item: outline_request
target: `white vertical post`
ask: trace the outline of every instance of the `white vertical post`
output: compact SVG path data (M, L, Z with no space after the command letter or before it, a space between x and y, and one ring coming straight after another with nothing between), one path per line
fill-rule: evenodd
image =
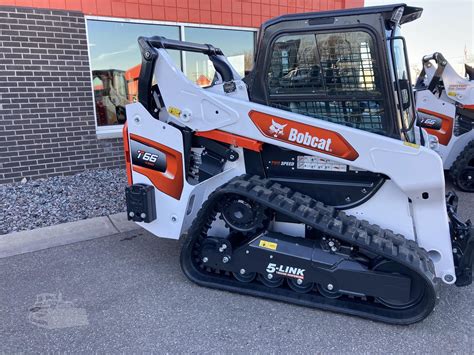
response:
M181 51L181 59L182 69L183 73L187 76L186 62L186 55L185 51ZM185 28L183 25L179 25L180 31L180 39L181 41L185 41Z

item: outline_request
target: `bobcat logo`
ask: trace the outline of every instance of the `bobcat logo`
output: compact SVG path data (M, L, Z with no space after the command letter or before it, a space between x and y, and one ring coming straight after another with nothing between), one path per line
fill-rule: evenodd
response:
M288 125L286 124L280 124L272 120L272 124L269 128L269 132L276 138L280 135L283 135L284 133L284 128Z

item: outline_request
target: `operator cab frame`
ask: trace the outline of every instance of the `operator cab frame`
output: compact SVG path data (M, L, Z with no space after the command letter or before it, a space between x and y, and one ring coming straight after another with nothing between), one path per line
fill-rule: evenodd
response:
M265 22L259 31L254 67L245 79L249 88L249 96L251 101L326 120L394 138L415 143L414 127L415 117L414 101L404 38L400 34L400 25L415 20L421 16L422 9L399 4L323 12L284 15ZM276 92L269 84L273 80L283 93ZM305 42L315 46L313 54L309 46L301 48ZM272 71L276 60L281 60L280 67ZM285 91L285 85L290 89Z

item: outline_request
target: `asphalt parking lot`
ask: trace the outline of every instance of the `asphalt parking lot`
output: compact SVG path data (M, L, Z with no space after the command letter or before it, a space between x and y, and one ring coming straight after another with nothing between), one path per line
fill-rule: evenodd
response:
M362 353L474 353L474 285L463 288L442 287L441 299L432 315L422 322L411 326L393 326L342 315L200 287L187 280L179 266L179 242L156 238L144 231L125 233L31 253L0 259L0 290L0 353L61 351L76 352L119 352L223 353L233 352ZM460 207L463 217L474 219L474 196L460 194ZM49 302L62 304L58 312L41 319L39 309Z

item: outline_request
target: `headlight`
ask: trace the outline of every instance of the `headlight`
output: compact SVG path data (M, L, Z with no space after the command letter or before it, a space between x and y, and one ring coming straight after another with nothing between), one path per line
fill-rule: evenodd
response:
M439 146L439 142L438 137L433 135L429 135L429 145L430 149L437 151Z

